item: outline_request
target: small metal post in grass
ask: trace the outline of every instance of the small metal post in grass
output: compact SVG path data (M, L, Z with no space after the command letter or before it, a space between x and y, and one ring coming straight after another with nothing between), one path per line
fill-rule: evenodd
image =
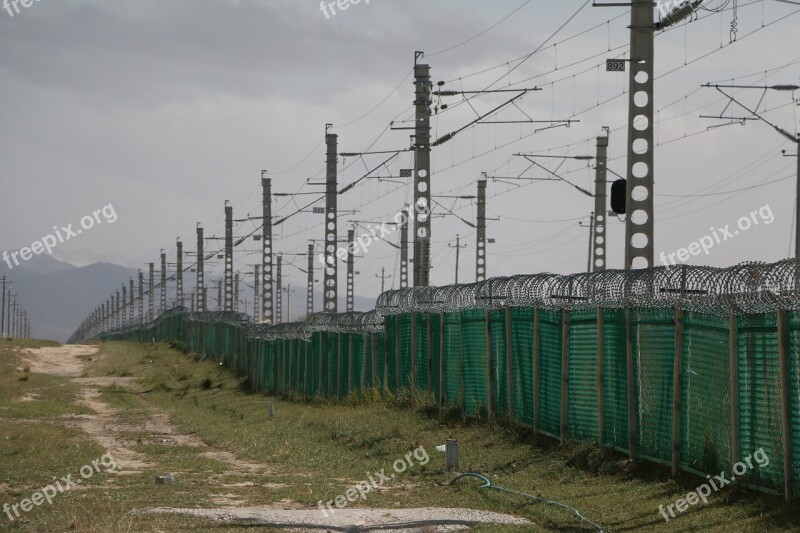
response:
M445 448L446 456L446 471L460 471L460 464L459 457L460 453L459 448L459 441L454 439L447 439Z

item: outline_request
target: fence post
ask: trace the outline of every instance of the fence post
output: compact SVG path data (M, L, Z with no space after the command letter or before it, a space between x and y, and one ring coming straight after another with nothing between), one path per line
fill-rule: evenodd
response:
M680 307L676 307L675 314L675 327L673 381L673 407L671 455L671 473L673 477L677 476L680 463L681 414L681 410L683 383L683 348L684 326L684 311Z
M416 395L417 385L417 313L412 311L411 314L411 351L410 349L411 357L411 385L412 397Z
M371 384L372 388L377 388L377 339L375 334L371 332L370 336L371 352Z
M626 307L625 311L626 327L626 371L627 385L626 389L628 433L629 458L634 461L636 460L637 450L636 420L635 405L634 363L632 337L632 320L630 308Z
M560 444L565 446L568 436L568 412L569 390L569 372L570 350L570 311L567 309L562 309L562 349L561 372L561 396L560 429Z
M730 407L731 431L731 464L737 463L741 458L740 408L739 369L738 330L738 320L736 315L732 312L729 318L729 375L731 400Z
M791 403L790 368L790 351L788 314L786 309L779 308L777 314L779 357L779 366L781 409L783 435L784 469L784 484L785 498L787 502L793 500L794 485L793 478L792 451L793 441Z
M460 370L461 384L460 388L462 401L462 418L466 421L466 409L467 405L466 392L465 363L464 341L463 340L464 336L463 321L463 314L461 311L457 311L459 316L460 362L461 366Z
M445 395L445 313L440 311L439 340L439 418L439 422L443 422L443 411Z
M604 361L604 309L600 306L597 310L597 380L598 402L598 443L601 450L605 448L605 404Z
M426 359L427 363L427 392L432 394L433 390L432 361L432 313L426 313L427 339L427 355Z
M342 358L342 334L338 332L336 333L337 338L336 371L336 395L337 399L341 399L342 381L342 367L343 363Z
M487 352L487 368L488 398L488 422L492 424L495 420L495 389L493 347L492 339L491 316L491 310L486 308L485 313L486 332Z
M540 426L540 404L539 400L540 384L540 310L538 306L534 308L533 333L533 384L534 418L534 433L538 435Z
M348 386L347 391L349 396L352 392L352 378L354 370L353 365L353 333L347 333L348 343L348 366L347 370L348 382Z
M515 422L514 401L514 385L513 362L512 324L511 307L506 304L505 311L505 333L507 377L508 383L508 409L510 422Z
M399 321L399 314L398 318L395 322L395 356L396 378L396 391L398 394L401 389L402 379L401 381L400 346Z

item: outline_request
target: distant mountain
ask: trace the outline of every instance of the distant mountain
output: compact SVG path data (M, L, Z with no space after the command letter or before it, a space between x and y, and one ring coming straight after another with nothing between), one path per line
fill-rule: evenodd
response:
M12 292L18 295L18 301L30 314L33 337L66 342L87 315L124 285L133 276L138 292L138 270L104 262L78 267L50 256L40 254L10 270L5 262L0 261L0 278L4 275L13 283ZM292 321L304 315L306 306L305 289L297 289L290 302L283 301L285 318L287 302L291 304ZM245 284L240 289L241 312L252 313L252 287ZM375 305L375 298L356 296L354 301L356 311L371 311ZM195 284L194 273L187 272L184 277L184 285L186 292L186 306L189 307ZM211 282L208 291L209 309L217 310L217 297L216 282ZM322 308L322 292L315 292L315 311L319 312ZM168 301L174 302L174 281L170 276ZM343 293L340 297L339 308L342 313L346 307Z
M106 263L93 264L82 268L78 268L45 255L40 255L10 270L4 262L0 263L0 276L5 275L13 283L12 292L19 295L17 301L29 311L33 337L55 340L65 342L88 314L92 311L113 292L119 289L132 276L138 276L137 270Z

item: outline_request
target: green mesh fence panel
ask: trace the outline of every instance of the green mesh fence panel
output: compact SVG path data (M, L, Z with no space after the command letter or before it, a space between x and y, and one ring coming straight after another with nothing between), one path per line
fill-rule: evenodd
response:
M704 316L686 312L684 319L681 412L681 424L680 459L681 465L704 472L730 472L730 438L731 434L730 409L728 319Z
M569 338L570 344L568 398L568 438L578 440L595 440L599 434L597 376L597 313L593 310L571 312L570 320L570 329Z
M540 329L539 394L539 430L556 438L560 435L560 413L562 338L562 311L540 310Z
M399 388L409 388L411 383L410 377L411 375L411 314L398 315L399 351L398 355L400 364L399 383Z
M628 450L628 438L626 356L626 323L624 310L610 309L603 309L604 323L604 356L603 360L604 376L604 427L605 444L621 450Z
M397 315L385 317L386 325L386 344L387 348L385 362L385 369L387 377L387 385L390 390L395 391L399 388L399 384L398 373L399 365L397 361L400 352L399 347L399 323Z
M749 471L749 478L760 484L782 490L783 470L783 452L780 401L780 384L778 370L777 322L775 313L740 317L738 326L739 350L740 419L741 451L745 457L762 448L769 458L769 465L764 468L757 468L755 472Z
M445 385L445 397L449 405L458 405L463 407L464 395L462 390L463 380L463 361L462 340L461 313L447 313L445 317L445 372L446 376Z
M512 362L514 385L514 411L516 423L533 426L533 418L533 313L532 309L520 308L511 308L511 332Z
M481 415L486 417L486 410L488 406L487 352L485 316L483 310L461 311L462 340L464 375L464 411L467 416Z
M790 358L790 391L792 402L791 420L793 424L792 429L793 476L795 494L800 494L800 343L800 313L796 312L789 312L789 328L790 334L789 338Z
M350 392L360 392L363 390L364 378L364 364L365 360L364 353L364 349L365 345L363 336L359 334L348 334L352 349L350 357L351 364L350 373Z
M654 461L667 462L671 461L671 450L674 349L674 310L639 310L632 313L632 327L636 405L637 455Z
M505 310L492 310L489 315L489 324L491 329L492 367L492 371L494 383L494 402L496 417L503 418L507 417L509 412L508 377L508 371L505 332Z
M430 347L430 355L429 359L430 365L429 373L430 377L430 389L437 399L441 397L440 384L442 373L440 367L440 356L441 352L440 347L441 335L440 331L441 323L441 319L439 314L432 314L428 316L430 336L430 341L428 344Z

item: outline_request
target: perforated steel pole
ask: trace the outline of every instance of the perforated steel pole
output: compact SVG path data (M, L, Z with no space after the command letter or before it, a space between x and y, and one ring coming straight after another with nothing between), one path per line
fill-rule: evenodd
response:
M254 269L254 290L253 313L254 321L258 322L260 318L260 266L255 264Z
M155 279L154 268L154 263L149 263L149 307L148 322L154 320L155 308L155 303L154 284Z
M338 176L337 171L338 157L337 153L338 147L338 136L334 134L326 134L326 145L327 149L326 164L326 187L325 234L324 240L325 244L324 303L323 309L325 312L336 313L338 309L338 265L336 256L338 239L337 187ZM327 124L326 131L331 126Z
M134 280L131 276L129 279L129 285L130 301L128 317L128 323L132 325L134 324L134 320L135 286Z
M204 229L198 224L196 229L197 237L196 266L196 289L197 309L199 312L203 312L207 311L207 306L205 286L204 275Z
M351 228L348 232L347 279L346 308L346 312L354 312L354 262L355 240L355 231Z
M415 108L416 126L414 147L415 163L414 194L414 286L430 286L431 227L430 156L431 149L430 144L431 93L430 66L426 64L416 64L416 60L423 56L421 52L415 52Z
M160 310L161 314L165 313L167 309L167 267L166 254L162 249L161 256L161 286L160 290L161 300Z
M597 136L596 155L595 204L594 212L592 220L592 251L590 255L592 258L591 271L598 272L605 271L607 267L607 240L606 229L607 205L607 166L608 136Z
M480 179L478 182L477 207L477 232L476 255L476 282L485 281L487 272L486 269L487 264L486 247L486 195L487 179Z
M409 238L408 234L409 226L409 218L413 211L406 205L400 223L400 289L408 288L409 284Z
M224 268L224 310L229 312L233 310L233 252L233 209L226 200L225 211L225 252L224 259L225 263Z
M262 171L262 266L262 273L261 315L260 320L270 324L274 323L273 292L273 247L272 212L271 203L272 199L271 184L271 179L265 178L267 171Z
M310 243L308 246L308 257L307 274L308 278L307 285L307 315L309 316L314 313L314 244Z
M276 303L276 323L283 323L282 304L282 256L278 253L276 268L276 291L275 295Z
M144 323L144 289L143 272L139 269L138 276L138 283L139 281L138 294L139 298L138 305L138 320L140 324Z
M176 279L176 307L184 307L183 277L183 246L182 241L178 238L177 243Z
M653 15L654 5L652 0L631 0L631 58L630 65L627 163L626 210L626 268L647 268L653 266L654 235L653 186L654 181L653 134L654 123L653 116L654 32Z

